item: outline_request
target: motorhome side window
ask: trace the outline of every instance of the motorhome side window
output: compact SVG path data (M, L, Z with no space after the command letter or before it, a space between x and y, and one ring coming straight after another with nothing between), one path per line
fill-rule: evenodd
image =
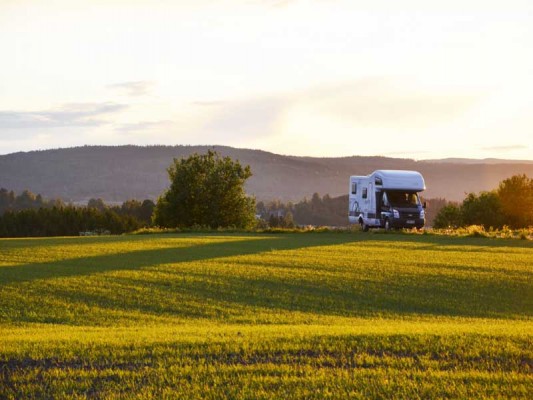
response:
M357 186L356 182L352 182L352 186L351 191L352 194L356 194L357 192Z
M375 180L375 185L377 186L381 186L383 185L382 178L378 177L376 177Z
M367 198L367 188L363 188L362 193L362 198L365 199Z

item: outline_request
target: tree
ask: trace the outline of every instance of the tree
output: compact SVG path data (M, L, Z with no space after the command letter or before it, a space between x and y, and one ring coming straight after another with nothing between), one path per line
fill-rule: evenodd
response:
M155 204L152 200L148 199L146 199L142 202L139 214L139 219L148 225L152 222L151 221L155 206Z
M505 221L502 211L501 201L495 191L490 192L482 192L477 195L470 193L464 200L461 207L462 221L464 225L482 225L487 229L491 227L496 228L500 228L504 225Z
M1 188L0 191L0 215L2 215L5 211L10 210L12 209L15 202L15 195L13 191L9 191L5 188Z
M521 175L516 175L501 181L497 190L497 194L500 200L503 212L507 220L506 224L516 228L525 227L533 225L533 179L529 179L525 174Z
M89 208L96 209L100 211L104 211L108 208L107 207L105 203L101 198L95 199L96 198L92 198L88 201L87 208Z
M15 209L18 210L23 210L37 208L36 205L36 197L33 193L28 190L24 190L21 194L16 197L15 202Z
M440 209L438 213L435 217L432 225L436 228L456 228L462 225L462 216L460 207L459 207L454 204L448 204Z
M290 211L287 211L284 217L284 227L289 228L294 228L295 226L293 215Z
M269 218L268 223L269 227L273 228L275 227L279 227L280 223L280 217L274 214L271 214Z
M421 201L422 203L426 202L427 206L425 212L426 226L430 226L430 227L434 225L434 220L435 218L443 207L449 204L453 204L453 202L448 201L443 198L426 198L421 195Z
M500 182L498 189L494 191L468 194L459 207L448 205L442 208L435 218L434 227L441 228L450 226L455 227L475 224L482 225L486 228L492 227L497 228L508 225L514 228L520 228L533 225L533 180L524 175L516 175Z
M189 227L195 225L208 226L212 228L234 226L240 228L244 228L252 226L255 219L255 200L245 195L244 183L252 174L249 166L243 167L238 161L234 161L228 157L221 158L216 152L210 150L207 154L201 155L195 153L187 158L175 159L168 169L170 187L158 199L154 212L154 223L159 226L166 227Z

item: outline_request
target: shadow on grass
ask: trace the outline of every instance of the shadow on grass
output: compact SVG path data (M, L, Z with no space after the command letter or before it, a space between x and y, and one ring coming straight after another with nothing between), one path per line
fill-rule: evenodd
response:
M185 247L158 248L154 249L124 252L86 257L75 257L55 261L6 266L0 267L0 285L41 279L80 276L117 270L134 270L157 265L206 260L217 258L244 255L257 254L265 251L294 249L317 246L334 245L351 242L360 241L364 237L348 235L270 235L266 236L254 235L207 235L196 234L192 235L168 235L158 236L159 239L176 238L215 237L213 238L230 237L228 241L219 240L215 242ZM110 244L102 238L87 243L95 243ZM133 236L134 240L141 238L149 241L153 236L143 237ZM116 242L116 238L108 237L112 242ZM120 237L125 240L132 237ZM235 237L244 238L236 241Z
M96 305L103 308L140 311L145 313L193 318L218 318L223 320L250 314L250 307L273 313L298 312L349 317L394 314L422 314L451 316L508 318L533 315L533 306L528 282L511 277L507 280L481 279L447 276L430 271L426 274L380 277L364 276L358 281L347 281L341 276L337 276L333 286L330 282L274 274L270 277L234 276L228 273L217 275L217 282L213 283L202 271L179 271L181 277L193 278L153 282L125 277L105 277L109 286L125 291L120 303L103 293L74 292L57 287L52 293L70 302ZM216 237L219 241L186 247L143 250L25 265L0 267L0 285L46 279L83 276L119 270L137 270L164 264L174 264L243 255L250 255L277 250L286 250L371 241L390 246L397 242L427 245L427 250L438 250L441 245L464 245L478 247L518 247L531 249L530 244L519 241L504 241L481 238L445 238L427 235L310 234L251 235L188 235L157 236L173 238ZM164 301L153 302L150 296L143 298L127 296L127 287L134 288L143 286ZM226 236L233 240L221 241Z
M43 237L21 238L0 238L0 249L18 249L37 248L61 246L63 247L96 244L106 244L113 243L130 242L133 240L142 240L143 236L125 235L119 236L76 236L54 237Z
M59 289L58 294L68 302L95 305L103 309L118 309L161 316L187 318L206 318L232 322L250 321L258 318L257 322L288 322L291 312L308 313L317 316L352 317L389 317L401 315L420 315L501 318L531 317L533 313L532 302L522 294L531 288L523 283L510 282L478 281L466 278L449 278L445 283L433 275L419 275L416 283L408 277L382 280L366 280L353 287L348 280L344 286L337 285L333 287L325 282L275 276L256 278L241 276L220 275L210 280L208 275L183 272L182 278L167 282L143 282L142 278L115 277L110 278L115 288L122 289L120 300L115 301L105 293L80 293ZM144 298L132 296L141 285L151 294Z

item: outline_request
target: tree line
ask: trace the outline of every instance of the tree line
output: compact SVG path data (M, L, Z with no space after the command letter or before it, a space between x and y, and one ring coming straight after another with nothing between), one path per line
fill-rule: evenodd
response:
M347 224L347 212L348 196L331 197L327 194L321 197L319 193L314 193L310 199L305 198L299 202L295 203L290 202L284 203L279 200L275 200L268 202L261 201L257 203L256 208L257 215L263 222L264 226L275 227L283 227L290 228L296 225L304 225L341 226Z
M32 209L60 207L64 206L62 199L56 199L46 200L39 194L36 195L28 190L26 190L17 195L14 191L10 191L4 188L0 188L0 215L7 211L18 211Z
M461 204L451 203L444 206L436 216L433 226L437 228L454 228L472 225L481 225L486 229L492 228L497 229L507 226L511 228L521 228L533 226L533 180L524 174L513 176L500 182L497 189L490 191L484 191L477 194L469 192Z
M299 202L295 203L290 202L284 203L278 200L266 202L261 201L257 203L256 212L263 222L263 227L283 227L290 228L296 226L308 225L319 226L344 226L348 224L348 195L333 197L327 194L321 197L319 193L314 193L310 199L305 198ZM424 199L423 197L422 201L426 201L430 205L426 212L426 225L432 226L434 218L443 207L449 204L455 204L442 198L434 198Z
M76 236L85 233L97 234L101 233L118 234L132 231L151 224L151 218L155 205L153 201L149 200L140 201L136 200L128 200L120 205L106 205L102 199L90 199L86 206L67 205L59 199L45 200L40 194L36 195L27 190L18 195L6 189L0 189L0 237Z

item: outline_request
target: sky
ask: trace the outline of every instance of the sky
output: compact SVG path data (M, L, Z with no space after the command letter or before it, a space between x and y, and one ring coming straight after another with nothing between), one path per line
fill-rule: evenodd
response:
M42 149L88 145L210 144L259 149L281 154L327 157L359 155L429 159L455 157L533 160L533 0L401 0L298 0L197 0L192 1L88 0L0 0L0 154Z

